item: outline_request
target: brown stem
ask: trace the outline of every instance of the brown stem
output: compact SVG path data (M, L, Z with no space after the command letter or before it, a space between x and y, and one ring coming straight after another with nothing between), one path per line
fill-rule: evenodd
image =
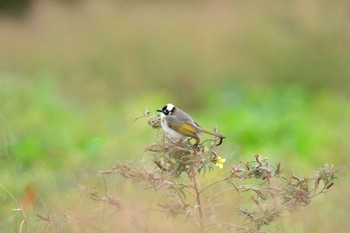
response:
M244 230L246 232L248 232L249 229L243 226L235 224L223 222L214 222L209 224L208 224L204 227L208 227L207 228L219 225L224 225L234 228Z
M199 182L196 173L194 173L193 182L194 180L194 188L196 196L196 199L198 207L199 214L200 228L200 232L203 233L204 231L203 214L202 206L201 204L200 193L201 195L199 188Z
M226 180L229 178L227 177L220 179L208 185L201 190L200 189L199 194L203 192L210 187L216 184Z
M228 188L223 190L216 193L210 197L208 198L206 202L208 203L210 202L215 198L222 194L233 190L237 190L237 188L235 187L231 188Z

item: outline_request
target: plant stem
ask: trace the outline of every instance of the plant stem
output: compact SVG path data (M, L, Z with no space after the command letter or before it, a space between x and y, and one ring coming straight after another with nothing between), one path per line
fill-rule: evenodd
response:
M228 188L218 192L213 195L206 200L207 203L209 203L215 198L224 193L234 190L236 190L235 186L234 188Z
M22 203L18 202L16 198L11 194L9 190L0 184L0 188L2 188L14 201L17 205L18 207L19 208L15 209L12 210L21 211L23 218L23 220L21 222L19 232L21 232L23 228L23 224L26 228L27 233L30 233L30 231L26 216L23 208Z
M234 228L238 229L243 230L246 232L249 232L249 229L248 228L243 226L230 223L222 222L214 222L209 224L208 224L204 227L208 227L207 228L219 225L224 225Z
M200 195L201 193L199 189L199 183L198 178L196 173L194 173L193 182L194 180L194 188L196 196L196 199L198 207L199 215L200 231L202 233L204 232L203 214L203 212L201 202Z

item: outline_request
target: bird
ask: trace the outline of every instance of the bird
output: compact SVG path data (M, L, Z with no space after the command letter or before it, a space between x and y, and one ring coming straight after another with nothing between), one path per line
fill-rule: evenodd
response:
M220 142L216 145L221 145L223 139L227 137L216 132L212 132L208 130L204 129L197 123L187 113L170 103L169 103L161 109L156 111L161 113L160 119L162 128L166 134L168 134L171 138L180 140L192 138L196 140L195 146L198 146L200 139L198 134L202 133L214 136L220 138Z

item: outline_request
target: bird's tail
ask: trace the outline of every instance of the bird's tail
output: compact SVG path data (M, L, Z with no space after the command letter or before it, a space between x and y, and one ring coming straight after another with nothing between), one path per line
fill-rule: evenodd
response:
M199 128L199 131L202 133L208 134L214 136L219 137L220 139L224 139L227 137L223 135L218 133L209 131L205 129Z

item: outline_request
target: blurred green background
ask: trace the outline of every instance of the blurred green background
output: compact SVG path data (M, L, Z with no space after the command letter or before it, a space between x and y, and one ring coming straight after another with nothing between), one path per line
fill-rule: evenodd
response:
M346 232L350 227L348 219L350 206L347 167L350 163L350 104L350 56L349 3L345 1L173 1L37 1L0 1L0 186L0 232L18 232L22 218L21 213L14 211L16 204L4 187L19 201L31 193L34 201L29 201L27 215L32 232L45 232L45 223L36 221L36 212L52 215L58 227L55 232L98 232L95 225L114 228L112 217L101 215L95 224L84 222L80 225L74 221L63 224L59 216L70 216L75 219L79 216L94 216L100 208L85 196L87 190L96 187L103 189L104 181L98 174L99 170L107 169L118 161L147 159L142 149L152 141L156 132L148 126L146 120L132 121L147 108L152 112L170 102L190 113L202 126L209 129L215 126L228 137L220 151L229 164L252 159L255 154L266 156L274 163L281 162L289 174L312 175L315 169L327 163L343 168L339 181L331 192L317 199L308 207L283 220L277 228L282 232ZM127 196L131 202L140 189L122 179L113 177L108 180L109 190L117 196ZM149 232L172 232L177 222L165 220L149 228ZM124 232L133 232L125 220ZM143 216L138 212L131 211L130 215ZM220 172L214 171L210 176L218 176ZM68 225L79 225L76 229Z

